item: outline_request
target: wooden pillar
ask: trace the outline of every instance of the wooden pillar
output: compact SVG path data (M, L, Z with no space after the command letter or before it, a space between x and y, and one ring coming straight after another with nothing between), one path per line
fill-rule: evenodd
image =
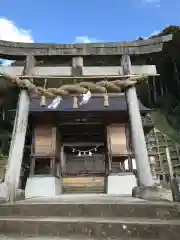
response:
M128 170L129 172L133 172L133 170L132 157L130 156L128 156L128 167L129 169Z
M65 165L66 165L65 161L64 150L64 145L61 145L60 152L60 162L61 174L64 173L65 169Z
M13 132L12 136L11 143L8 160L8 168L5 177L5 182L7 189L7 200L14 201L15 201L19 184L20 173L23 156L25 140L27 128L29 111L29 104L30 102L28 94L26 90L21 90L19 96L18 104L16 112L16 116L15 118ZM26 61L23 73L25 75L31 75L31 71L33 67L35 62L34 60L34 56L30 55L26 56Z
M138 178L140 185L147 186L152 186L154 185L150 167L147 150L142 122L139 108L139 104L136 91L135 86L128 88L125 93L126 97L129 114L131 129L132 139L132 143L135 157L137 170ZM127 55L123 55L121 61L121 63L124 75L132 74L130 57Z
M72 58L72 62L71 75L74 76L82 76L83 74L83 57L79 56L75 57ZM78 102L78 97L75 96L73 99L74 100L73 107L74 108L78 108L79 103Z
M77 57L73 57L72 60L72 70L71 72L72 76L79 76L83 75L83 57L79 56Z

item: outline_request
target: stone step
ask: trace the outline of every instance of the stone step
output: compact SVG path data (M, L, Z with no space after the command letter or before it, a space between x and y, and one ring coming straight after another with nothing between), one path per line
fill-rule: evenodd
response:
M27 236L36 237L38 236L65 237L71 238L76 237L103 239L114 238L120 238L131 239L135 238L150 239L150 238L154 239L167 240L171 239L175 240L179 240L180 232L180 220L166 220L131 218L76 218L67 218L63 217L59 218L29 218L25 218L0 217L0 234L15 234L27 237Z
M63 185L72 185L79 186L84 185L91 186L100 185L104 185L105 178L104 177L94 176L83 176L79 177L75 176L77 177L63 177L62 180Z
M80 238L72 237L74 238L58 237L44 237L46 236L40 237L41 236L37 237L33 237L29 236L27 237L15 236L7 235L5 236L0 234L0 239L3 240L99 240L96 238ZM130 238L119 237L117 238L109 238L107 239L110 240L127 240ZM144 240L141 238L131 238L131 240ZM154 239L146 239L149 240L156 240ZM103 239L106 240L107 238Z
M104 193L104 186L89 186L91 187L83 186L64 186L63 188L63 192L66 193Z
M69 188L73 187L71 188L81 187L79 188L83 187L81 188L88 188L86 189L90 188L88 189L95 188L104 188L104 184L102 185L97 185L99 184L95 185L97 184L91 185L83 184L79 185L73 184L75 185L67 184L62 186L68 188L69 186Z
M141 218L145 218L170 219L180 219L180 207L178 204L168 203L164 203L140 201L129 201L125 199L120 201L114 199L114 202L104 202L103 198L98 200L87 201L83 200L83 194L82 197L82 202L78 202L74 196L74 200L70 197L66 199L61 198L56 200L58 202L45 201L38 202L31 200L21 201L14 204L0 204L0 216L5 216L36 217L74 217L119 217L124 218L128 217ZM77 199L81 198L79 194Z
M93 189L87 190L89 189L82 189L84 190L77 188L79 189L63 189L63 193L68 194L72 193L70 194L78 193L99 193L100 194L105 192L101 189Z
M86 177L80 176L82 177L64 177L62 183L63 183L63 187L64 193L104 193L104 177L90 176L84 176Z
M68 178L63 178L62 180L63 184L79 185L84 184L82 185L86 184L91 185L96 185L94 184L100 185L104 184L104 177L72 177Z

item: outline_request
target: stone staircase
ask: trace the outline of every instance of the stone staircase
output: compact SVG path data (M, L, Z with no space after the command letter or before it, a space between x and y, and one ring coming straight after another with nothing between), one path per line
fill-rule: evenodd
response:
M64 177L63 180L63 192L66 193L104 193L105 191L105 177L95 176L80 176L78 177Z
M170 240L180 240L180 212L179 205L169 203L151 202L124 197L100 195L93 195L66 195L58 197L54 199L38 199L22 201L15 204L0 204L0 239L65 239L63 240L78 239L95 240L99 239L138 240L142 239L151 240Z

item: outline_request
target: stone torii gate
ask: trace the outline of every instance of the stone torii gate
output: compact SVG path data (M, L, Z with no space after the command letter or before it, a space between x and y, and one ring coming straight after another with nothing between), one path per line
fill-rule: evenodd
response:
M163 43L171 40L172 36L168 35L166 36L153 38L148 40L140 40L132 42L104 43L82 44L50 44L28 43L18 43L14 42L0 41L0 57L6 59L19 60L25 60L24 67L15 66L5 67L0 67L0 73L3 75L8 75L15 77L19 76L20 79L29 79L32 83L34 78L44 79L47 78L64 78L73 76L86 78L101 77L105 76L110 80L124 75L127 78L133 76L153 76L157 75L156 68L154 65L132 66L130 56L135 55L147 54L162 51ZM11 200L15 200L18 186L26 133L28 121L29 107L30 100L27 90L22 89L20 93L19 98L14 125L8 161L8 166L5 178L5 183L7 187L7 198ZM125 95L127 100L132 136L132 142L136 163L139 181L140 185L147 186L153 186L153 180L149 163L148 155L141 119L135 86L133 85L125 89ZM87 66L83 66L83 57L98 56L112 56L114 55L119 56L119 66L101 66L103 67ZM66 66L47 67L43 66L36 66L36 60L44 60L52 57L52 56L61 58L62 59L67 56L72 58L72 67Z

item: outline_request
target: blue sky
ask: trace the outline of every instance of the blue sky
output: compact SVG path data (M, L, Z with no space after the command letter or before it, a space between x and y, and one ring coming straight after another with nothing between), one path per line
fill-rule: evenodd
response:
M75 41L112 41L133 40L140 36L147 37L154 32L159 31L170 24L175 25L180 25L180 0L88 0L75 0L35 0L1 0L0 17L0 39L16 41L54 42L65 43L71 43Z

